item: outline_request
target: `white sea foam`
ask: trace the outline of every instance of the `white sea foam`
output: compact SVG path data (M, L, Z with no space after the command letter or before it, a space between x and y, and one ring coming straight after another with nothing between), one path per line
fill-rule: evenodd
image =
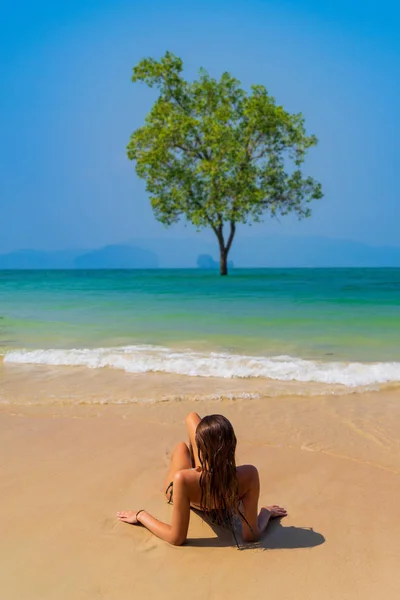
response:
M18 350L7 352L3 361L9 363L78 366L85 366L93 369L107 367L118 369L133 373L160 372L191 376L234 378L265 378L284 381L315 382L330 384L340 384L351 387L400 381L400 363L396 362L373 363L345 362L329 362L306 360L288 356L260 357L219 353L206 353L190 351L177 351L162 347L141 345L116 348L31 350Z

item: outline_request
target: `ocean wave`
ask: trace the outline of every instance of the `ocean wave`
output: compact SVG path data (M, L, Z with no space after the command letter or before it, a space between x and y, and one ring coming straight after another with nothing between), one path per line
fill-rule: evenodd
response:
M328 362L309 360L288 356L263 357L211 352L179 351L157 346L138 345L115 348L27 350L16 350L8 352L4 357L5 363L36 364L62 366L83 366L94 369L106 367L123 370L130 373L141 373L158 372L198 377L241 378L260 378L284 381L313 382L328 384L338 384L353 387L387 383L400 381L400 362L361 363L357 362Z

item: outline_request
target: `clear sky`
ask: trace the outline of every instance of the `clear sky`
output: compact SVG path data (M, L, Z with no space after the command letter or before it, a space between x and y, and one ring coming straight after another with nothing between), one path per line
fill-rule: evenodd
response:
M0 253L20 248L51 249L93 247L145 237L195 236L194 230L180 226L167 230L155 221L144 189L124 151L131 132L140 125L151 104L153 94L140 85L130 83L131 67L144 56L160 57L168 49L183 58L187 76L193 78L201 65L217 76L227 69L246 86L261 82L289 111L304 113L308 131L317 135L321 142L311 153L305 168L324 184L325 198L316 204L311 219L301 222L288 218L241 230L241 236L277 234L294 235L319 235L360 241L372 244L400 246L399 158L400 56L400 8L398 2L385 0L217 0L189 1L85 0L51 1L3 0L0 23Z

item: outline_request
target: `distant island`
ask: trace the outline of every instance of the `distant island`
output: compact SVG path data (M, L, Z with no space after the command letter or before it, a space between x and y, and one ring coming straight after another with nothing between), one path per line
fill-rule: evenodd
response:
M75 268L82 269L129 269L146 268L150 269L159 267L159 261L158 257L153 251L138 247L125 245L111 245L100 249L91 251L77 257L74 262Z
M22 250L0 255L0 269L146 269L159 268L159 260L157 254L150 250L130 245L109 245L102 248L89 251L70 250L54 252L48 252L32 250Z
M201 269L219 269L219 263L215 260L214 260L212 256L208 254L202 254L198 256L197 261L197 267ZM234 267L233 263L232 261L228 261L228 268L230 269Z
M218 270L219 264L213 257L216 251L216 243L200 237L194 236L190 238L160 239L137 239L121 244L109 245L95 249L71 249L55 251L29 250L21 250L0 254L0 269L142 269L165 268L193 268ZM376 247L349 240L333 239L315 236L281 236L275 235L262 238L239 238L232 254L232 260L229 266L239 268L296 268L359 267L400 267L400 247Z

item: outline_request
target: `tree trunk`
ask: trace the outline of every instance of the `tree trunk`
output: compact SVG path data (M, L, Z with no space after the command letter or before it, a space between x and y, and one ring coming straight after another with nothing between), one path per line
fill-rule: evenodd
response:
M222 218L217 226L213 227L214 231L216 234L219 243L220 255L220 275L224 276L228 275L228 263L227 261L229 252L235 235L236 229L236 225L235 221L231 220L230 223L230 231L228 239L226 245L223 232L223 225Z
M228 274L227 261L228 253L225 248L220 248L220 275L223 276L229 275Z

